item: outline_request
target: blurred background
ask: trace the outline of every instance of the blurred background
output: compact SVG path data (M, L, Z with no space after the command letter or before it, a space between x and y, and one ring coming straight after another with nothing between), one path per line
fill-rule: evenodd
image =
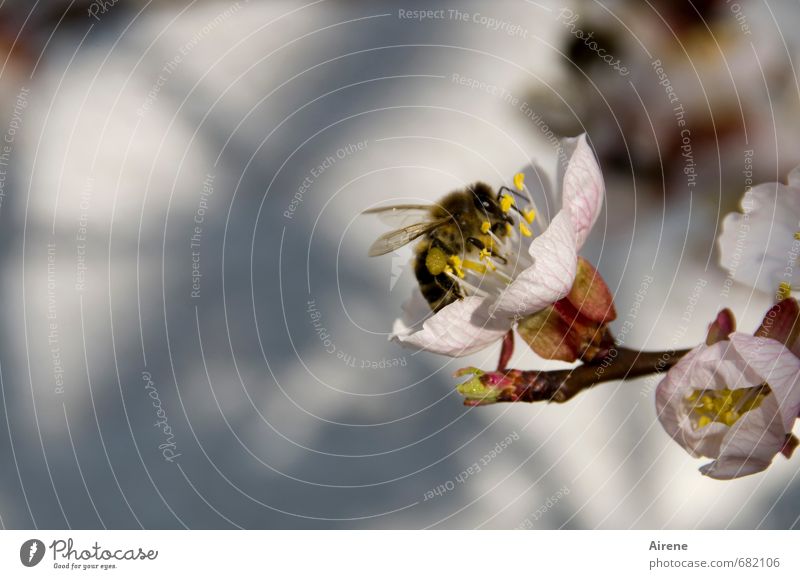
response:
M800 12L797 2L720 0L420 2L348 1L5 1L0 4L0 296L0 524L5 528L780 528L800 526L800 489L796 462L778 457L768 472L728 483L703 478L698 466L659 426L653 402L657 378L604 384L563 405L462 406L451 373L462 366L495 367L497 348L458 361L402 348L386 338L415 281L407 265L410 250L367 260L366 249L387 227L359 213L385 202L428 202L479 178L497 187L532 160L555 172L557 136L589 132L609 188L605 208L585 250L613 289L626 346L647 349L690 347L703 340L707 324L721 306L733 308L744 330L754 329L772 299L732 282L718 264L715 236L749 183L781 180L800 160L797 70ZM512 367L550 367L519 345Z

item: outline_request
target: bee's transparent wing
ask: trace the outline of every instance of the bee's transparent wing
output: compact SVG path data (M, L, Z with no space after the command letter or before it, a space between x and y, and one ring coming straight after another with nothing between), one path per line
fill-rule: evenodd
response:
M407 244L425 234L449 221L448 218L421 223L413 224L406 227L389 232L379 237L372 245L369 250L368 255L371 257L383 255L391 252Z
M378 216L380 220L386 224L395 228L399 228L430 221L432 205L414 204L408 204L406 205L398 205L368 209L362 213L369 215L369 214Z

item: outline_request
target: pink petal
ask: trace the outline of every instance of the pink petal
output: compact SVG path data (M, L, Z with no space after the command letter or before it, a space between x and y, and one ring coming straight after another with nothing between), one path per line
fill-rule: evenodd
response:
M761 381L768 383L774 395L778 405L785 434L791 431L800 410L800 360L784 346L775 340L747 335L740 333L733 333L729 339L744 360L759 376Z
M505 288L492 309L492 314L502 318L519 318L535 313L552 304L568 294L576 277L577 259L574 228L567 212L562 210L556 215L546 231L531 242L529 252L533 260L533 265L521 272L512 283Z
M601 210L605 192L605 188L602 174L593 151L589 145L585 133L576 138L564 140L559 158L560 167L566 156L569 160L561 180L563 208L569 208L576 234L576 242L578 250L582 247L598 217Z
M453 357L461 357L478 351L501 339L511 327L510 321L501 322L489 319L485 312L485 306L482 298L474 296L465 298L452 303L426 319L417 330L419 318L415 319L407 314L414 310L419 302L424 300L417 287L411 301L404 305L404 318L396 320L390 339L428 351Z
M759 407L746 413L728 430L716 461L701 467L701 472L708 477L719 479L730 479L744 476L765 470L770 464L775 455L781 450L785 440L785 435L774 395L766 397Z

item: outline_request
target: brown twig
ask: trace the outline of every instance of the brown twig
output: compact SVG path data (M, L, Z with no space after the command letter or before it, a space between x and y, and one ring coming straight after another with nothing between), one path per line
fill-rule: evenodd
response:
M620 347L612 347L606 356L568 370L538 371L507 370L500 372L486 372L473 368L466 368L457 372L456 376L473 375L470 379L459 386L458 390L464 396L466 405L482 405L500 402L537 402L544 401L562 403L569 400L582 391L607 381L629 379L667 371L689 350L654 352L641 352Z

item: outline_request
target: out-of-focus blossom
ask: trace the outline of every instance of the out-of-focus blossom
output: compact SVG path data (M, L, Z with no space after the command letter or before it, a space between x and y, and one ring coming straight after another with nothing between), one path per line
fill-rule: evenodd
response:
M791 167L800 144L800 111L787 38L774 30L777 23L792 11L787 5L772 11L747 10L736 4L710 0L658 4L657 9L650 3L633 0L615 0L611 2L576 2L553 13L565 56L559 76L533 89L532 99L539 104L543 124L559 134L578 130L587 131L607 172L607 182L618 174L627 180L631 171L636 180L637 193L685 197L691 190L701 185L719 190L724 200L739 190L743 167L749 175L767 175L777 167ZM696 198L692 209L717 210L719 200L711 194ZM758 38L758 53L753 50L753 39Z
M776 183L759 184L744 194L741 202L743 213L733 212L725 217L721 234L718 239L721 264L735 280L768 293L778 294L778 300L786 297L798 284L797 260L800 255L800 165L788 174L788 184Z

